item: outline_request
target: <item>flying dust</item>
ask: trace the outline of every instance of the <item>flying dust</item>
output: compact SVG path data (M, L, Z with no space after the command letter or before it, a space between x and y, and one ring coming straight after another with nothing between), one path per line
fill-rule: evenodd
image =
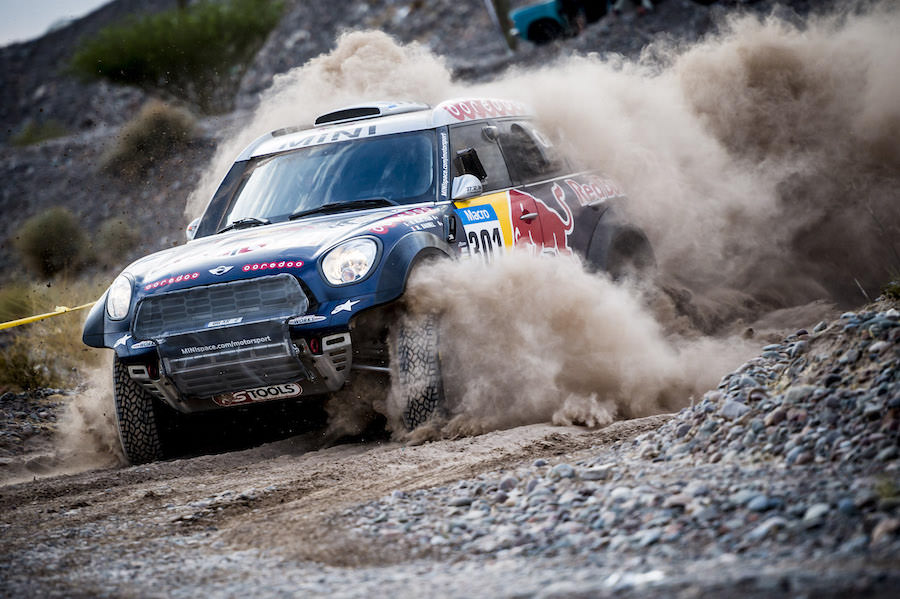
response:
M900 272L900 205L895 194L900 185L900 84L896 74L900 59L900 10L891 2L852 5L837 14L812 17L801 23L781 18L734 17L720 25L719 33L689 47L653 44L636 63L614 56L575 56L538 70L514 71L491 83L470 86L454 82L442 59L418 44L402 45L381 32L353 32L342 35L335 50L274 79L248 124L220 145L207 176L188 200L187 214L197 216L234 158L253 138L286 125L307 124L324 111L370 99L402 99L435 103L451 97L478 95L517 99L531 104L542 122L584 166L602 169L629 192L631 216L647 230L660 265L655 289L635 289L586 272L576 261L510 256L488 269L464 260L421 268L409 285L408 302L413 310L429 309L442 314L442 367L450 384L452 415L439 435L469 434L541 421L602 426L614 420L679 408L757 350L760 343L737 336L762 318L777 322L777 311L791 308L792 326L813 324L823 311L821 300L849 306L875 296L890 274Z

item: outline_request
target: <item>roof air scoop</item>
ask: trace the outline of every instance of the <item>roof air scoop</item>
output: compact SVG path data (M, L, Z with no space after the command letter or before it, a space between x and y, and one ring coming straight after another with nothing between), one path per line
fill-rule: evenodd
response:
M373 102L368 104L347 107L321 115L316 118L314 125L319 126L329 125L386 116L431 109L427 104L408 102Z

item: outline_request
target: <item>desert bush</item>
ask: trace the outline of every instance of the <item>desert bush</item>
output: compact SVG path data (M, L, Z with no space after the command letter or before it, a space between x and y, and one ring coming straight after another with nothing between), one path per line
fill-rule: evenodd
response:
M125 21L102 30L95 36L84 41L73 55L71 66L76 73L86 78L102 78L181 98L208 113L229 110L236 89L247 66L281 17L283 6L281 1L259 0L230 0L216 1L202 0L191 5Z
M196 135L196 121L188 111L153 99L145 105L134 119L123 126L113 146L101 159L101 168L107 172L128 178L136 178L143 174L157 162L173 154L187 146Z
M100 363L101 351L84 346L80 338L86 311L67 313L44 320L0 331L0 387L9 387L26 390L44 387L69 387L77 384L87 368L95 367ZM40 284L15 286L20 302L27 298L29 314L16 314L15 318L53 311L57 305L77 306L95 300L102 294L106 281L80 280L72 283L61 281L50 287Z
M890 282L885 285L882 291L885 296L890 299L895 300L900 300L900 278L896 278Z
M52 139L64 136L68 134L68 130L61 124L54 120L50 120L42 122L37 122L33 120L28 120L19 130L10 137L10 141L11 145L21 147L35 144Z
M0 351L0 387L11 387L21 390L29 390L53 386L55 382L51 376L48 368L34 361L25 345L18 342L18 337L14 341Z
M87 245L85 236L76 218L66 207L55 207L30 218L20 227L14 243L26 263L41 275L49 277L63 270L74 271L83 264Z
M119 265L127 260L128 255L133 253L140 240L140 236L137 230L122 218L115 217L106 220L100 225L91 242L92 252L92 258L103 267L107 267Z

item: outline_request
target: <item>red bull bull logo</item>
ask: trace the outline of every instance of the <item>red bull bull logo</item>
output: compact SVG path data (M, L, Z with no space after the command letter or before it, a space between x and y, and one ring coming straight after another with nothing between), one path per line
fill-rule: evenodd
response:
M565 201L565 192L561 186L554 183L550 191L565 215L562 215L539 198L518 190L509 191L514 243L518 246L531 247L535 253L549 253L571 255L572 252L568 244L568 236L574 229L574 218L571 210Z

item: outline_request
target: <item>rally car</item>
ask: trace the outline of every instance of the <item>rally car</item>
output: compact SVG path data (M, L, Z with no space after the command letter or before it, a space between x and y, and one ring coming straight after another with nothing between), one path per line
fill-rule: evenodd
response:
M311 128L284 128L258 138L239 155L200 217L188 226L188 243L144 257L125 268L89 313L82 338L87 345L114 349L114 395L118 428L126 457L134 464L172 455L171 421L182 414L279 401L300 401L338 391L365 371L388 374L403 406L403 423L410 430L442 412L444 401L435 317L403 318L403 294L412 271L427 260L458 257L488 262L514 246L538 254L579 254L591 266L617 275L627 268L645 268L654 262L645 234L625 219L621 206L625 196L615 183L597 172L575 170L534 123L530 110L518 102L489 99L450 100L435 106L404 102L378 102L344 108L318 117Z

